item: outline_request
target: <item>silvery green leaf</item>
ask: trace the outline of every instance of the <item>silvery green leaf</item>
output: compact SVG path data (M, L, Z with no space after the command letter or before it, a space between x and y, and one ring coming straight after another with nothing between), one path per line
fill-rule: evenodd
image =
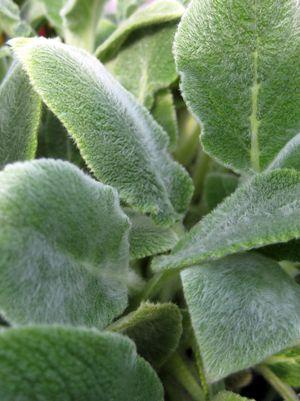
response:
M128 90L135 95L139 103L144 105L149 109L153 106L154 96L159 90L167 88L177 79L177 75L172 50L174 37L177 27L175 22L140 30L132 35L128 39L115 57L106 64L107 67L119 82Z
M171 228L158 226L155 223L150 217L141 214L129 208L125 208L124 211L129 218L131 223L131 228L129 237L130 245L130 254L132 259L137 259L162 253L172 249L174 245L178 242L178 236Z
M155 367L161 366L171 355L177 349L182 332L182 318L179 308L174 304L168 303L158 304L144 303L135 311L127 315L111 325L108 329L114 331L124 334L131 338L136 344L138 353L151 363Z
M109 74L98 60L84 51L61 43L55 40L41 38L31 39L19 38L10 42L16 54L30 78L32 84L45 103L60 120L73 138L87 164L98 179L117 188L122 199L144 213L149 213L161 224L171 224L184 213L189 203L192 192L191 181L184 169L170 158L167 150L168 144L168 136L146 110L138 104L132 95L128 92ZM74 93L79 93L80 96L74 97Z
M203 127L201 139L205 150L220 162L238 172L260 171L266 168L285 144L300 132L300 99L299 95L300 83L300 9L298 0L277 0L267 1L237 0L232 2L208 0L193 0L181 21L175 43L175 57L182 81L181 88L187 105L202 123Z
M30 401L35 400L52 401L56 400L113 401L163 401L163 391L162 386L155 372L145 360L137 355L135 347L132 341L125 337L114 333L102 333L92 330L59 326L34 326L9 329L0 332L0 399L7 401Z
M102 11L104 4L106 0L67 0L60 13L63 21L64 33L66 43L83 48L91 52L94 51L96 30Z
M300 170L300 132L288 142L286 144L280 151L276 156L274 160L272 161L268 167L268 170L283 168L290 168Z
M206 177L203 190L203 197L206 205L209 211L213 210L216 206L222 202L226 197L230 195L235 191L237 187L239 182L238 177L232 174L226 173L209 173Z
M145 0L117 0L117 16L119 20L123 20L129 17L132 13L136 11L137 8L145 3Z
M184 7L176 0L158 0L145 7L139 9L120 25L116 31L101 45L96 50L95 54L102 62L106 62L116 54L122 45L131 33L139 29L178 20L182 15L184 11Z
M98 23L96 31L95 44L97 47L101 44L114 32L117 27L117 26L114 22L107 18L101 18Z
M127 305L127 290L124 278L127 274L129 251L128 235L129 231L129 221L120 208L117 194L115 190L92 179L70 163L48 159L43 159L29 162L8 165L0 174L0 312L11 324L54 323L103 327L110 323L114 318L121 314Z
M19 7L14 1L10 0L1 0L0 5L0 34L3 30L9 37L22 36L29 36L32 31L30 27L26 22L21 20Z
M296 347L290 348L278 354L272 356L265 361L264 362L280 379L291 386L296 387L300 387L300 346Z
M209 263L188 269L181 273L185 297L187 302L197 342L200 350L206 376L210 383L219 380L235 372L248 368L261 362L268 357L284 349L300 343L300 288L290 276L282 270L277 263L261 255L252 253L234 255Z
M37 136L41 112L41 102L38 96L31 86L27 74L23 71L20 62L14 62L5 77L0 86L0 169L6 164L16 161L20 161L34 158L37 146Z
M197 224L177 244L170 255L157 258L154 265L155 269L178 269L191 266L209 260L216 259L231 254L272 244L284 242L300 237L300 173L293 170L283 169L257 175L238 189L214 210Z
M250 401L249 398L243 397L238 394L228 391L222 391L216 395L213 399L213 401ZM252 401L254 401L253 399Z

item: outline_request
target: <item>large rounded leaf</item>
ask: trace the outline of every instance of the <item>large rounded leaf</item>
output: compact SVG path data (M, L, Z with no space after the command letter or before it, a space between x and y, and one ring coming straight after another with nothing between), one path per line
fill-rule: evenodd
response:
M8 165L0 175L0 310L8 321L19 324L38 323L71 323L69 324L103 327L124 310L127 304L127 291L124 277L127 273L129 250L128 238L129 222L119 206L117 193L111 187L100 184L84 174L76 167L66 162L49 160L35 161Z
M109 333L100 333L96 331L55 326L35 326L26 328L8 329L0 333L0 399L7 401L30 401L34 400L49 401L59 400L100 401L163 401L163 390L158 378L148 363L137 355L133 342L127 338L117 334Z

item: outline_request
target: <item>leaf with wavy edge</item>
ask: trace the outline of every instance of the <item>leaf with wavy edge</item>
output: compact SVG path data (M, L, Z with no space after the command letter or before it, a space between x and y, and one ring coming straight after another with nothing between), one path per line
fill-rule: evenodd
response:
M95 55L103 62L107 61L116 54L122 45L131 33L139 29L172 21L177 20L181 17L184 11L184 7L176 0L157 0L146 7L139 9L120 25L107 40L96 49Z
M155 260L154 268L158 270L171 269L180 269L242 251L282 242L286 242L292 239L300 238L300 172L292 170L274 170L270 172L258 175L244 185L240 187L229 197L208 215L192 228L192 230L181 239L169 255L160 257Z
M92 330L59 326L34 326L5 330L0 333L0 399L7 401L13 401L20 400L24 401L41 400L45 401L66 400L105 401L109 400L136 401L163 401L163 389L157 375L148 363L137 355L135 347L132 341L125 337L114 333L102 333Z
M240 0L231 1L193 0L181 21L175 41L175 57L182 81L181 88L187 105L203 124L201 139L205 150L223 164L239 172L261 171L266 168L285 144L300 131L300 97L298 96L300 87L300 9L298 0L270 0L266 1Z
M0 311L7 320L14 324L47 323L58 323L89 326L104 327L124 311L127 305L127 289L124 277L127 273L129 254L128 236L130 223L120 207L117 193L114 189L95 181L68 162L41 159L36 161L8 165L0 174Z
M181 273L185 297L203 362L205 374L210 382L219 380L235 372L248 368L261 362L266 358L284 349L300 343L300 288L290 276L282 270L277 263L261 255L252 253L246 253L228 256L222 259L188 269Z
M52 40L42 38L28 39L21 38L10 41L14 51L28 74L35 89L46 104L61 121L74 139L86 162L98 179L117 188L122 199L141 211L150 214L162 224L172 224L187 209L192 193L192 186L190 178L181 166L172 160L167 151L168 141L167 135L146 110L138 104L132 95L128 92L109 74L98 60L84 51ZM81 94L74 98L74 93Z
M37 146L37 137L41 114L41 102L39 97L32 88L26 74L22 69L20 63L16 62L11 66L0 87L0 169L6 164L12 162L26 160L34 158Z

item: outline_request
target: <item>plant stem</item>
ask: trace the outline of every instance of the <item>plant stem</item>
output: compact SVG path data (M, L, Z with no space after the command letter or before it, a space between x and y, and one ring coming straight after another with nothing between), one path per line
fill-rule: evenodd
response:
M194 401L205 401L206 399L205 395L202 389L198 383L196 379L185 364L183 360L179 354L175 353L169 360L166 365L169 373L184 387L186 391L190 394Z
M258 365L260 366L256 367L256 371L261 374L270 385L282 396L285 401L299 401L299 399L297 395L291 387L280 380L267 366L263 365Z

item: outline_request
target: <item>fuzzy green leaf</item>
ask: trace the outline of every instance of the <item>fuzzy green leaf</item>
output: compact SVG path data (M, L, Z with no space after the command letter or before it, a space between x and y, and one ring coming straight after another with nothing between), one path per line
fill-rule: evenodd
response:
M30 27L26 22L21 20L19 6L11 0L0 0L0 34L3 30L9 37L20 36L29 36L32 31Z
M130 254L132 259L137 259L162 253L172 249L174 245L178 242L178 235L170 228L157 226L151 218L136 212L132 209L126 208L124 211L130 219L132 225L131 228L129 237L130 243Z
M35 161L8 165L0 174L0 310L8 321L17 324L40 323L66 323L76 325L96 326L102 328L123 312L127 304L127 290L124 277L127 273L129 250L128 236L129 222L119 205L116 190L95 181L67 162L43 159Z
M209 211L213 210L216 206L224 200L224 199L235 191L237 187L239 182L238 177L231 174L225 173L211 173L207 175L204 185L203 197L207 207Z
M60 13L65 4L67 0L41 0L41 1L44 5L46 9L46 17L48 20L56 30L60 33L62 32L62 28L63 22Z
M155 93L162 89L168 88L177 78L177 74L174 60L172 52L173 41L176 30L176 24L170 23L162 26L145 29L136 33L129 38L119 52L116 57L106 64L108 69L125 88L135 95L139 103L144 105L149 109L152 107Z
M158 269L181 268L188 267L209 260L215 259L238 252L281 242L285 242L300 237L300 171L285 170L276 170L258 175L244 185L240 187L218 207L192 228L192 230L180 240L169 256L157 258L154 267Z
M300 387L300 346L292 348L286 350L282 353L274 355L267 359L264 363L283 381L291 386L296 387Z
M123 20L127 18L134 12L135 12L138 7L142 5L145 1L146 0L117 0L117 16L119 20Z
M113 401L163 401L163 389L156 374L146 361L137 355L134 345L129 339L114 333L100 333L95 330L78 329L66 327L52 326L35 326L23 328L10 329L0 332L0 399L7 401L30 401L35 400L52 401L56 400Z
M20 161L34 158L37 145L37 134L40 121L41 109L41 102L38 95L34 91L31 86L28 77L22 69L19 62L15 62L11 67L2 83L0 89L0 169L6 164L16 161Z
M182 318L178 307L174 304L159 304L143 303L136 311L131 313L123 318L119 320L110 327L108 329L124 334L131 338L136 344L138 353L151 363L155 367L161 366L171 355L177 349L182 332Z
M176 146L178 134L178 127L176 111L172 93L169 89L165 89L160 91L156 94L154 104L151 113L154 118L164 129L168 134L170 143L169 147L172 151Z
M150 214L163 224L172 224L185 210L191 198L192 188L191 180L181 166L172 160L167 152L168 136L144 108L138 105L133 96L128 92L109 74L98 60L82 50L65 45L55 40L40 39L24 39L20 38L10 42L28 74L34 87L46 104L61 121L76 142L83 157L98 179L117 188L122 199L142 212ZM80 93L80 97L74 97L74 93Z
M67 0L67 1L60 14L63 20L63 24L66 42L69 44L80 47L92 52L94 50L96 30L102 11L104 4L106 0Z
M157 0L146 7L139 9L120 25L118 29L101 45L97 49L95 54L102 62L106 62L116 54L122 45L131 33L139 29L164 23L177 20L181 17L184 11L184 7L180 3L175 0Z
M259 254L249 254L234 255L200 266L196 266L181 273L184 291L197 341L200 350L207 379L211 382L219 380L234 372L248 368L261 362L267 357L284 349L295 345L300 342L300 288L290 276L282 270L277 263Z
M233 393L228 391L223 391L219 393L213 399L213 401L249 401L249 399L245 397L243 397L238 394ZM253 399L252 401L254 401Z
M268 170L283 168L290 168L300 170L300 134L298 134L288 142L286 144L276 156L275 158L269 166Z
M185 100L191 110L203 123L202 144L207 152L225 165L239 172L260 171L267 166L286 143L300 131L300 75L299 71L300 57L300 11L299 2L295 0L237 0L233 2L208 0L194 0L182 19L175 42L175 57L182 80L182 89Z

